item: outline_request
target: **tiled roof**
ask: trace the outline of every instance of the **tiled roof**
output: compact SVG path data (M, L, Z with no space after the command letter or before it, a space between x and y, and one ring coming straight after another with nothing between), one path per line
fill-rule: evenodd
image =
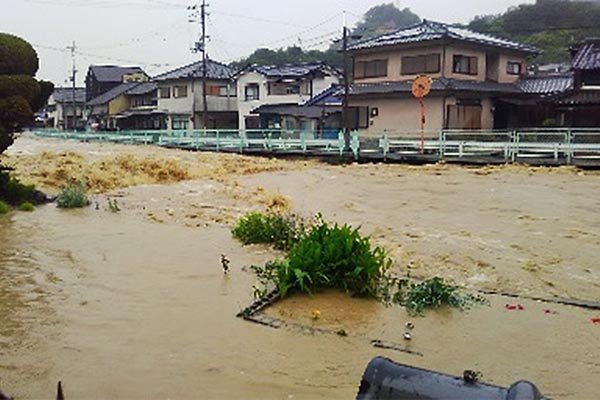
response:
M264 66L256 65L251 65L248 69L259 73L267 77L278 78L300 78L318 72L329 70L328 72L337 72L334 68L322 63L305 63L303 64L295 64L273 65Z
M443 78L432 80L432 91L470 91L502 94L503 93L521 93L521 90L514 84L506 84L489 81L480 82L449 79ZM363 84L352 84L350 90L350 94L355 95L380 94L403 93L411 93L412 89L412 81L400 81L396 82L390 82Z
M447 39L474 43L519 51L532 54L539 54L540 50L532 46L473 31L463 27L425 20L419 24L390 33L357 41L349 46L349 50L361 50L412 43L423 42Z
M527 77L517 82L517 86L525 93L546 95L560 93L564 92L573 88L574 82L573 74L565 74L563 75L554 75L535 77Z
M313 106L317 105L320 106L327 105L325 106L334 105L339 105L343 102L340 96L340 89L342 89L342 86L333 84L331 86L304 103L303 106Z
M577 70L585 70L600 69L600 39L596 40L593 40L580 46L578 51L573 60L573 68Z
M127 92L128 95L143 95L148 94L158 89L158 84L155 82L143 82L129 90Z
M129 67L125 67L110 65L93 65L89 67L90 71L95 77L99 82L122 82L123 75L127 74L136 73L146 73L138 66Z
M191 78L203 78L203 65L202 61L199 61L156 76L153 80L158 81L173 80ZM233 69L226 65L212 60L207 60L207 67L206 76L208 79L221 80L227 80L231 79L235 72Z
M55 89L52 95L53 98L56 103L68 103L73 101L73 88L56 88ZM86 98L86 88L75 88L75 99L76 103L84 103Z
M123 83L117 86L103 94L93 99L86 104L89 106L97 106L101 105L106 104L112 100L132 89L141 83L138 82L131 82L127 83Z
M562 105L600 105L600 90L583 90L575 93L570 94L556 98L555 102Z

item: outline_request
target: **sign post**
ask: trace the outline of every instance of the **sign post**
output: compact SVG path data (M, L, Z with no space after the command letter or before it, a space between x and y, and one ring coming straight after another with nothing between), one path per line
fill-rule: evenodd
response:
M420 153L424 155L424 140L425 142L424 134L426 122L426 111L424 102L424 98L430 93L432 84L432 80L427 76L421 75L415 79L412 86L412 93L414 97L418 100L420 108Z

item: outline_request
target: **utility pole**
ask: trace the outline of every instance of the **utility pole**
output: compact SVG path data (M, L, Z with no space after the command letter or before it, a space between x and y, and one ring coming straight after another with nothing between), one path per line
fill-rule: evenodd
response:
M208 39L206 32L207 14L206 9L208 5L205 0L201 0L203 1L198 5L189 6L188 9L190 11L189 22L196 22L198 17L198 7L200 10L200 16L199 20L201 25L201 36L192 50L193 53L202 52L202 104L203 114L202 118L203 120L202 125L205 130L207 126L208 116L207 89L206 73L207 69L207 54L206 47ZM193 73L190 75L192 87L192 120L195 121L195 112L196 110L195 103L194 82Z
M206 129L207 127L208 115L207 92L207 50L206 21L206 6L207 8L206 0L202 0L201 11L201 15L202 35L201 39L202 53L202 89L203 111L203 128Z
M77 117L76 102L76 76L77 72L76 65L76 44L74 40L71 46L67 46L67 49L71 51L72 63L72 74L71 78L72 86L72 106L73 110L72 115L73 119L72 120L72 127L75 132L76 128L76 121ZM66 123L65 129L69 128L68 127L68 123ZM65 120L68 122L68 119Z
M346 13L344 10L343 15L343 62L344 66L343 71L344 89L344 93L342 115L342 120L344 136L346 147L349 147L350 138L349 131L349 76L348 53L348 34Z

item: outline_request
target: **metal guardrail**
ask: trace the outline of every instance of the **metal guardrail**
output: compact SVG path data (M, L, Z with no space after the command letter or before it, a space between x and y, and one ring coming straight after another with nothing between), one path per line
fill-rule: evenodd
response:
M225 151L244 153L261 152L270 152L282 154L351 155L357 160L361 158L391 160L423 159L429 161L438 161L523 163L578 164L600 165L600 128L581 129L559 128L539 128L512 130L443 130L439 132L427 132L424 144L424 154L421 154L421 141L418 133L385 131L378 135L361 135L358 131L351 132L348 144L342 131L335 135L318 132L275 129L239 130L175 130L96 132L73 132L54 130L33 130L39 136L84 141L99 141L130 144L150 144L194 150Z

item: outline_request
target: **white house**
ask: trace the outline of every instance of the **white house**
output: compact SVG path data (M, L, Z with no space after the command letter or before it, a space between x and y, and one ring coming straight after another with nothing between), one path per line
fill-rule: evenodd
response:
M342 77L340 72L326 64L316 63L309 64L261 66L255 65L249 66L238 72L234 78L237 84L237 107L239 115L239 129L251 129L262 128L259 116L251 112L264 105L284 104L289 105L294 104L298 105L303 104L330 87L340 82Z
M199 129L204 128L203 119L204 111L202 86L203 70L203 62L199 61L162 74L152 79L158 84L158 102L157 109L167 115L167 128L176 130ZM210 129L237 129L237 105L235 84L231 79L234 74L234 70L224 64L219 63L213 60L208 60L206 69L207 91L207 116L206 127Z
M86 96L86 88L75 88L75 92L72 88L56 88L49 98L47 107L48 115L48 124L54 128L69 129L73 129L74 127L82 124L84 107ZM75 125L73 122L73 103L75 106Z

